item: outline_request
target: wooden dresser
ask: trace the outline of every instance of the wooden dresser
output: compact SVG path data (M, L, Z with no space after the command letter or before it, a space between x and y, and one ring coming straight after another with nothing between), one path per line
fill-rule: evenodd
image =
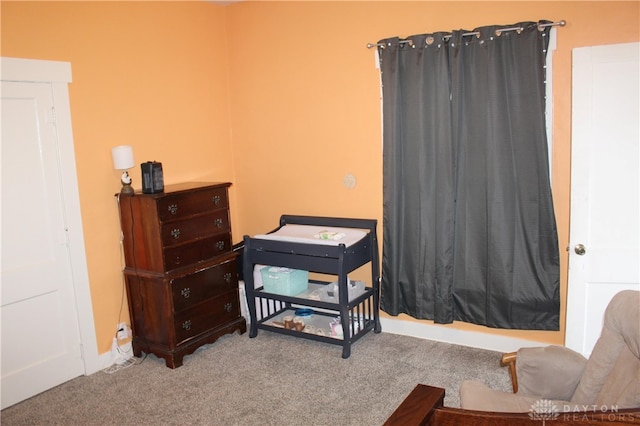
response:
M246 321L240 314L236 254L232 252L231 229L228 198L229 183L186 183L165 186L165 192L157 194L144 194L137 192L133 195L119 194L120 213L126 266L124 271L133 333L133 354L138 357L143 353L152 353L166 360L166 366L173 368L182 366L184 356L192 353L203 344L212 343L221 336L235 331L246 332Z

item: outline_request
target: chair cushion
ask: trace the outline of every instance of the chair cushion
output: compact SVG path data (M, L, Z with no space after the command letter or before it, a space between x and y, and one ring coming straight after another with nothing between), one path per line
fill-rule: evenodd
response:
M629 349L625 347L619 357L614 367L603 386L596 400L595 404L599 407L604 406L621 408L633 408L640 407L640 361Z
M569 401L573 395L582 375L587 360L580 354L564 346L552 346L532 348L523 348L518 351L516 362L516 375L518 379L518 394L532 396L536 396L540 398Z
M633 366L637 364L640 354L640 292L627 290L617 293L611 300L605 312L603 329L600 337L596 343L587 363L581 379L571 401L576 404L593 405L598 401L605 405L615 405L615 401L607 398L612 397L619 400L613 386L624 385L624 383L619 383L617 377L629 374L633 377ZM608 377L614 373L614 369L620 372L619 376Z
M479 382L467 380L462 382L460 389L460 394L461 408L470 410L521 413L531 412L541 399L540 397L527 396L494 390ZM565 406L570 405L568 401L551 401L556 407L557 412L562 411Z

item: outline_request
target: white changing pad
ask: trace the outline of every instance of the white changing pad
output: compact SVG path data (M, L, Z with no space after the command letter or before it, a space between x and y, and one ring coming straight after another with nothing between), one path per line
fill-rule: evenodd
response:
M349 228L340 228L320 226L309 225L287 224L275 232L268 234L255 235L254 238L263 239L312 244L319 244L336 246L342 244L348 247L359 241L368 234L368 230Z

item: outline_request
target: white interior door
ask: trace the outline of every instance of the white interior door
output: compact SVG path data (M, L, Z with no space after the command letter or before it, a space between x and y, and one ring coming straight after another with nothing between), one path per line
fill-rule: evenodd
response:
M573 50L573 93L571 202L568 299L567 308L566 346L588 356L601 332L604 309L614 295L623 289L640 289L640 150L639 120L640 114L640 70L639 63L640 43L625 44L579 48Z
M4 408L85 373L72 266L60 166L60 148L57 138L52 85L46 83L2 82L2 127L1 131L2 151L2 206L1 210L2 230L1 347L1 401Z

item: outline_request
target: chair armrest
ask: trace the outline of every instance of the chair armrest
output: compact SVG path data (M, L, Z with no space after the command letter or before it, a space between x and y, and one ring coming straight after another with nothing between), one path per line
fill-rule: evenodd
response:
M443 406L445 390L441 388L418 384L385 422L383 426L412 426L425 425L429 424L436 409Z
M516 366L517 352L513 352L509 353L502 354L501 363L502 366L508 366L511 379L513 392L514 394L518 392L518 384L516 370Z
M552 345L552 346L533 348L523 348L518 350L515 365L515 369L517 380L517 390L520 394L535 396L548 399L567 400L571 399L580 380L587 361L581 354L565 347Z

